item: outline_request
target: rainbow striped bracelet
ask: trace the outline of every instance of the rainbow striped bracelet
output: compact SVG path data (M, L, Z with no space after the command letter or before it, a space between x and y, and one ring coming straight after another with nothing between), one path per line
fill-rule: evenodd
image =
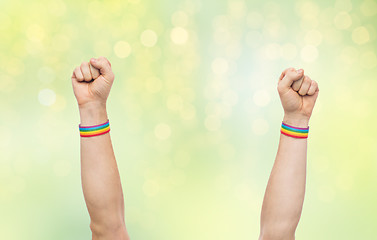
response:
M99 125L91 126L83 126L79 125L80 136L83 137L92 137L102 135L107 133L110 132L109 120L108 122Z
M299 128L288 125L282 122L281 131L281 133L287 136L295 138L308 138L309 127L305 128Z

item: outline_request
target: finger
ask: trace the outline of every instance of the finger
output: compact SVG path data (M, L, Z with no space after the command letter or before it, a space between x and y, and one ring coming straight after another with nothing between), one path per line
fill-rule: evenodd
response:
M291 68L287 70L286 71L283 78L282 79L279 83L278 88L280 93L283 93L289 90L294 82L298 80L302 77L304 73L303 69L297 70L293 69L295 68Z
M77 81L81 82L84 81L84 77L81 71L80 67L76 67L74 71L74 75L76 76Z
M94 67L90 64L90 68L91 74L93 79L97 79L100 75L99 69L98 69Z
M301 87L302 84L304 79L304 74L300 79L292 84L292 89L297 92L298 92Z
M312 79L311 81L310 77L306 76L305 76L302 82L302 84L298 92L301 96L305 96L307 93L310 87Z
M312 80L310 87L307 93L307 95L311 95L310 96L314 95L317 91L317 90L319 91L318 87L318 83L316 81Z
M288 71L295 70L295 68L288 68L284 70L281 74L279 78L279 80L282 80Z
M87 62L83 62L80 67L82 73L84 77L84 80L87 82L91 81L93 79L91 73L89 66L89 63Z
M92 58L90 61L91 65L96 68L99 69L101 76L102 74L104 78L110 81L113 81L114 79L114 75L112 71L110 62L107 59L103 57L98 57L100 58Z
M287 71L291 70L289 69L294 69L292 68L288 68L284 70L281 74L279 78L279 80L282 80L284 77Z

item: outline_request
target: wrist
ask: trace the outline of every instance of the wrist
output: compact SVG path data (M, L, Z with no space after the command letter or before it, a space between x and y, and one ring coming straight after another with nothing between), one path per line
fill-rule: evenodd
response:
M106 104L102 103L88 103L83 105L79 105L80 120L80 124L84 126L88 126L93 125L105 123L108 119L107 111L106 108Z
M304 128L308 127L309 123L309 121L310 117L300 116L289 115L285 114L283 119L283 123L290 125L295 127Z

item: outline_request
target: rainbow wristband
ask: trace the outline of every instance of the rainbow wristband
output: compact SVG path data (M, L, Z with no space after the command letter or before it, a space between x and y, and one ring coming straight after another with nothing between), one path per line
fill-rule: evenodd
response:
M92 126L83 126L79 125L80 136L83 137L92 137L102 135L108 133L110 130L109 121L106 122L106 123L98 125Z
M287 136L295 138L308 138L309 127L305 128L299 128L288 125L282 122L281 131L281 133Z

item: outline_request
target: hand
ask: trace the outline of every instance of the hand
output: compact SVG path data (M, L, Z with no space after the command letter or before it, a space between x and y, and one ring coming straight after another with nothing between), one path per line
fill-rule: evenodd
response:
M72 84L75 96L78 103L80 109L89 105L98 106L106 106L106 102L112 85L114 80L114 75L112 71L110 62L104 57L100 57L98 58L93 58L88 62L83 62L80 67L76 67L71 78L72 80Z
M301 69L297 70L293 68L288 68L281 74L278 85L278 90L282 104L285 114L284 118L284 122L288 124L293 124L298 127L304 126L305 127L307 126L313 110L316 100L318 96L319 90L317 82L304 75L304 71Z

